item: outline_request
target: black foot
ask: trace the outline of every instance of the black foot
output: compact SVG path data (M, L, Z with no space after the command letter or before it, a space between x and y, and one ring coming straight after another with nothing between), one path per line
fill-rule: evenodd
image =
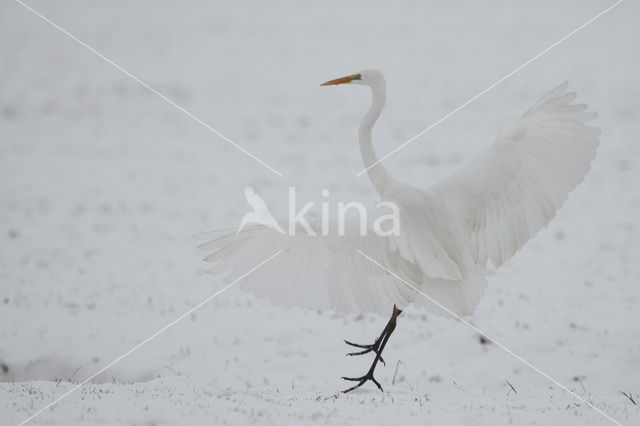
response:
M355 378L345 377L341 377L345 380L359 382L352 387L342 392L347 393L360 387L368 381L372 381L381 392L383 389L379 382L374 378L373 374L379 361L384 364L384 360L382 359L381 355L391 335L395 329L397 316L403 312L394 305L391 318L381 334L372 345L363 345L350 342L345 340L348 345L363 349L362 351L354 352L347 354L348 356L362 355L373 351L376 355L367 374L363 376Z
M346 393L351 391L360 387L369 380L373 382L377 386L380 391L383 391L383 389L379 382L375 379L373 375L373 371L370 371L364 376L356 378L342 377L345 380L352 381L356 381L359 383L352 387L341 392Z
M365 345L353 343L346 340L343 341L349 345L354 347L363 348L364 350L357 352L352 352L347 354L347 356L356 356L363 355L372 351L379 356L379 360L386 366L386 364L380 353L379 349L380 345L380 341L378 339L374 344Z

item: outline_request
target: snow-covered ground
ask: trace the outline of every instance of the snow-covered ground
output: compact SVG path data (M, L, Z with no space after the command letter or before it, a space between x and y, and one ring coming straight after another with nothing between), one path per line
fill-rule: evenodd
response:
M373 205L377 198L366 177L354 177L362 167L356 141L357 124L370 99L364 88L318 88L320 82L373 66L386 72L390 100L374 135L378 152L385 154L613 3L609 1L370 3L337 1L297 2L35 1L27 3L284 174L277 176L15 2L0 5L0 358L9 370L0 373L0 424L17 424L221 288L220 279L206 274L193 234L236 225L247 209L241 188L251 184L278 214L286 210L287 186L296 184L299 200L321 202L320 190L329 188L333 200L361 200ZM482 344L477 334L461 323L406 309L384 355L388 365L375 372L386 391L382 394L370 384L346 396L340 376L364 374L371 358L347 358L344 338L368 343L379 333L387 319L370 315L348 316L275 307L231 288L31 421L35 424L485 424L607 424L611 422L495 345ZM600 116L601 144L593 169L549 226L490 278L491 284L470 322L623 424L640 424L640 410L621 391L640 401L640 328L638 321L640 262L640 76L638 3L628 0L386 161L389 169L404 180L426 186L489 146L502 120L526 110L539 96L565 79Z

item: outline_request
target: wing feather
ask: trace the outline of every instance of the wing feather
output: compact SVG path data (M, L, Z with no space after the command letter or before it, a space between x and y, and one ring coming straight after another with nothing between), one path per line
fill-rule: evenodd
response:
M596 153L599 142L600 129L584 124L598 116L594 111L588 111L585 104L571 104L578 96L573 92L565 93L569 85L565 82L544 96L520 118L511 119L502 126L495 142L489 150L445 179L433 185L428 189L440 195L450 209L464 225L471 239L477 261L483 265L490 261L497 268L512 257L528 240L549 223L570 193L584 178Z
M373 235L367 236L353 235L339 236L310 236L301 233L295 236L280 233L266 226L256 225L245 228L238 236L232 228L206 235L211 240L201 244L198 248L214 251L204 259L214 265L207 272L225 275L224 282L229 284L277 251L282 250L281 254L261 267L259 273L251 274L241 280L237 285L242 289L280 305L344 312L374 312L385 316L390 313L393 305L406 306L413 298L413 290L358 253L357 249L365 252L373 258L385 259L388 242L385 238Z

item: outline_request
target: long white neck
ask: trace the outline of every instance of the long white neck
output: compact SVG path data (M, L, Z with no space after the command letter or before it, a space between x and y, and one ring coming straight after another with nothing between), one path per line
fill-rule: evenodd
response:
M362 158L369 177L377 192L382 196L386 188L393 180L382 164L377 163L378 159L373 148L372 141L372 128L379 117L384 107L386 96L386 90L384 80L378 84L371 87L372 91L372 103L370 108L362 120L359 129L359 142Z

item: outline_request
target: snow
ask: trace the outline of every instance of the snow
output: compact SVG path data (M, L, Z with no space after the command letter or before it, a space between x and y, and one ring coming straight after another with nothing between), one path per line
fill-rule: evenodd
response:
M388 106L374 132L377 151L384 155L613 3L604 1L532 2L366 4L362 2L187 2L35 2L28 4L284 174L276 175L13 1L4 3L0 23L0 359L8 368L0 384L0 423L16 425L220 289L220 280L207 274L192 234L237 225L248 209L241 189L250 184L265 199L275 216L286 211L287 186L296 185L299 200L321 202L320 190L329 189L333 200L360 200L373 206L377 198L366 177L355 177L362 168L356 141L357 124L370 99L364 88L319 88L321 82L374 66L386 72L389 94ZM231 288L32 420L32 424L417 424L610 424L608 420L495 345L481 343L478 334L462 324L409 309L403 313L385 352L386 365L375 371L385 393L368 384L349 395L338 394L347 384L339 378L364 374L371 357L344 357L349 348L340 339L371 343L387 320L369 315L349 316L276 307ZM640 424L640 410L621 391L640 401L640 329L637 322L640 243L640 148L639 85L637 3L625 2L384 162L393 173L407 182L428 185L489 146L504 119L525 111L538 97L564 80L600 115L601 145L592 170L549 226L494 275L471 323L623 424Z

